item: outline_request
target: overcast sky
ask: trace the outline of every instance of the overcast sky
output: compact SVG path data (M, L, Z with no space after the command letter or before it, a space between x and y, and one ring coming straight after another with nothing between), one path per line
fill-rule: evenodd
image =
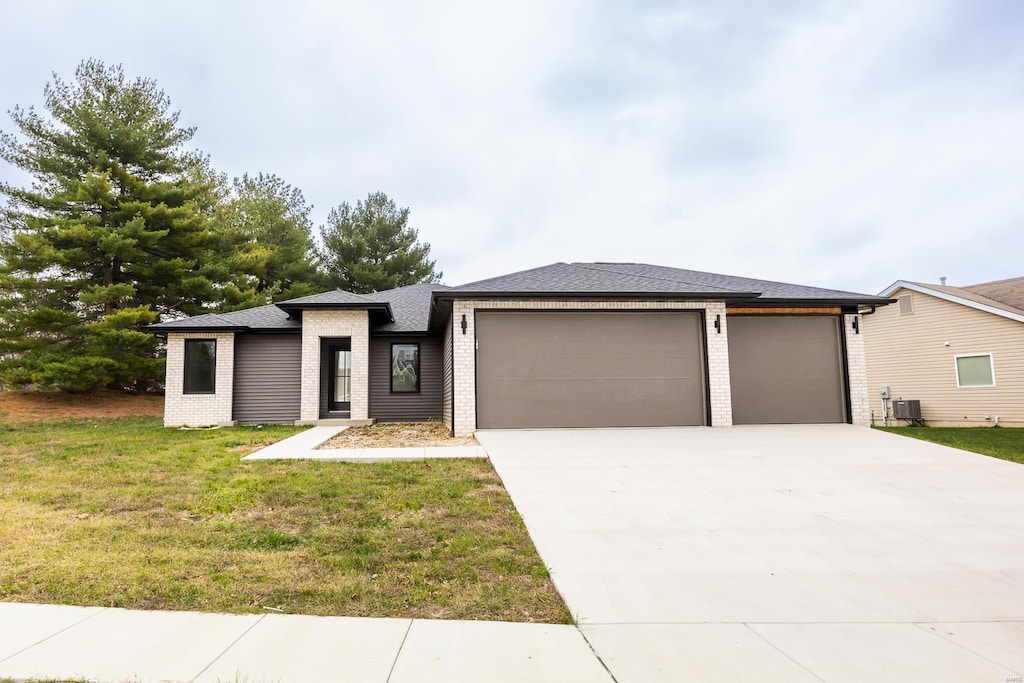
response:
M304 191L319 225L331 207L381 189L403 206L452 285L558 261L634 261L874 293L898 279L966 284L1024 275L1024 2L1013 0L602 2L502 0L368 2L54 2L5 2L0 29L0 111L39 103L53 71L68 79L83 58L123 64L129 75L155 78L182 114L181 123L199 127L193 142L223 173L272 172ZM20 178L0 161L0 179ZM4 113L0 129L13 129Z

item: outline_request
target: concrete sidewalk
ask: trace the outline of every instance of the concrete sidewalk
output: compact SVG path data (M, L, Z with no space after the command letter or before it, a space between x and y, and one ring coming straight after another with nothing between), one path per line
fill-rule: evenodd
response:
M417 460L437 458L488 458L486 451L481 446L467 446L379 448L322 449L321 445L349 427L343 426L317 426L247 455L241 460L315 460L345 462L380 462Z
M110 608L0 603L0 677L19 679L83 679L100 682L149 681L279 683L318 681L356 681L373 683L488 681L608 682L613 680L574 626L521 623L325 617L274 614L252 615L145 611Z

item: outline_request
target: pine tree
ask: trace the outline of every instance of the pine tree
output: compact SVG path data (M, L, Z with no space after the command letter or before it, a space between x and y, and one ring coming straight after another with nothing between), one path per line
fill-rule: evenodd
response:
M323 291L325 285L317 267L310 211L300 190L289 185L275 175L261 174L254 177L246 175L234 180L230 195L217 211L217 221L232 243L232 269L237 275L237 282L226 290L226 309L241 309Z
M16 108L10 114L20 134L0 133L0 157L32 175L31 187L0 186L7 200L0 219L0 378L8 384L85 390L101 386L136 387L159 381L164 371L157 340L142 328L162 315L198 314L220 298L229 270L223 257L223 241L209 220L219 199L217 178L201 154L184 149L195 129L178 126L179 113L171 111L169 98L151 79L127 79L121 67L90 60L80 64L71 83L57 77L44 89L44 113Z
M366 201L358 201L354 208L346 202L329 212L327 227L320 229L325 248L320 255L329 284L340 289L357 293L380 291L413 284L439 282L444 273L435 270L435 262L429 260L430 243L418 243L418 232L408 225L409 208L400 208L382 192L368 194Z

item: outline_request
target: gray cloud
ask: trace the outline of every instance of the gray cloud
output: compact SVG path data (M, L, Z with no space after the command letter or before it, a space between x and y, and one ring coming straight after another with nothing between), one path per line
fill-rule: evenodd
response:
M129 72L158 79L187 123L199 126L195 141L227 173L273 171L303 189L321 221L332 206L379 189L412 208L412 218L453 284L557 260L633 260L875 292L898 278L969 282L1021 275L1024 133L1021 129L1024 11L1017 2L728 2L501 2L247 3L244 10L221 3L116 1L85 7L43 0L8 8L0 33L0 109L37 103L53 69L67 77L85 56L123 63ZM20 179L14 170L0 166L0 179Z

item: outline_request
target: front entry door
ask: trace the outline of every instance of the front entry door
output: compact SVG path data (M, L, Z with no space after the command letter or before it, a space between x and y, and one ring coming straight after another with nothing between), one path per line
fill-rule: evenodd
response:
M350 412L351 403L351 342L348 338L344 340L333 340L327 344L328 368L328 411L333 412Z

